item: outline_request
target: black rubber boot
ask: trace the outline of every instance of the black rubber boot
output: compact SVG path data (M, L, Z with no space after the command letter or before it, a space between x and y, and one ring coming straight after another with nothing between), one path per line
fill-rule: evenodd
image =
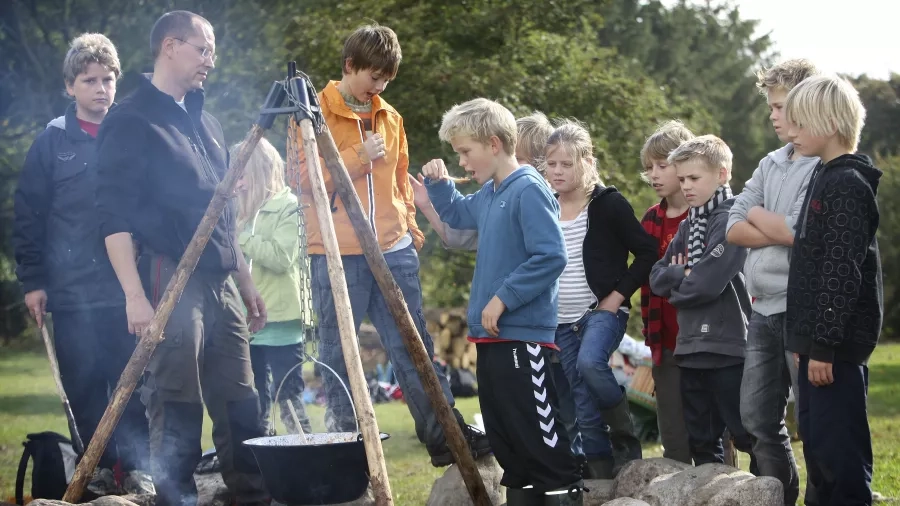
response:
M634 424L630 414L628 399L623 388L623 395L621 401L612 408L602 411L603 420L607 423L610 429L609 435L613 451L615 462L612 475L617 475L623 466L633 460L638 460L642 458L642 449L640 441L635 434Z
M538 492L537 492L531 487L521 489L507 488L507 499L506 506L544 506L544 496Z
M612 458L600 458L598 459L588 459L585 466L584 478L589 479L595 479L610 480L614 478L614 472L615 460Z
M567 487L544 493L544 499L543 506L583 506L583 501L584 489L583 482L579 481Z

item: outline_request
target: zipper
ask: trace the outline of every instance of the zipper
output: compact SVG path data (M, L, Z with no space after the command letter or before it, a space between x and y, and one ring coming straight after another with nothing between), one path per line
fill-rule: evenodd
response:
M191 144L192 149L199 159L203 174L207 181L212 183L217 187L221 180L216 173L209 159L207 152L194 122L190 115L183 108L182 110L187 116L194 135L193 139L188 135L188 139ZM232 230L237 234L237 230L233 230L231 215L228 203L227 202L222 215L226 231ZM238 265L236 252L234 247L233 240L227 246L231 256L231 263L234 270Z

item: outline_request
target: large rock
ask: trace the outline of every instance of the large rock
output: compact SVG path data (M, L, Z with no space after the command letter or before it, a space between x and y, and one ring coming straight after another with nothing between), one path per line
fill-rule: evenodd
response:
M198 495L197 502L198 506L231 506L232 500L232 496L224 483L221 474L217 473L197 474L194 475Z
M156 495L150 494L143 494L139 495L126 495L122 496L122 498L138 506L155 506Z
M670 459L662 458L649 458L651 459L635 460L630 462L625 465L616 477L614 489L614 497L619 498L635 497L654 479L660 476L679 472L693 467L684 463Z
M469 506L473 505L457 465L450 465L442 476L435 481L425 506ZM492 455L488 455L477 460L476 465L484 483L492 504L499 505L504 503L506 499L506 489L499 484L503 475L503 471Z
M613 480L607 480L589 479L584 481L584 486L587 490L584 495L583 506L600 506L605 504L615 498L614 491L615 484Z
M771 477L754 477L722 491L713 497L707 502L707 506L732 506L783 505L783 485L778 479Z
M690 468L679 472L659 476L655 478L639 493L632 497L645 501L652 506L705 506L708 500L721 489L714 484L725 479L733 482L738 479L752 479L751 474L723 464L706 464L698 467Z
M94 506L137 506L136 504L123 497L118 496L114 495L109 495L100 497L88 503Z
M622 498L618 498L606 503L602 506L650 506L646 502L631 498L626 497Z
M29 506L71 506L71 503L64 502L59 500L41 499L34 499L26 505Z

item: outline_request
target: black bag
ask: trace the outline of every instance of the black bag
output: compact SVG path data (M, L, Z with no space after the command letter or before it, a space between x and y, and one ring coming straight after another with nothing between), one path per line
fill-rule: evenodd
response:
M477 381L476 376L470 369L455 368L448 366L449 372L449 382L452 395L459 398L472 397L477 396Z
M33 460L31 497L36 498L58 500L62 499L74 473L78 457L69 439L57 433L48 431L39 433L27 434L27 441L23 442L24 450L19 465L16 479L15 494L16 504L24 505L24 484L28 461Z

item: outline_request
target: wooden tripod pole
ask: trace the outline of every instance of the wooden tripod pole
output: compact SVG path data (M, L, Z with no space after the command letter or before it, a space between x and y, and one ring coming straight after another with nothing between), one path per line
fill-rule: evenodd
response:
M490 506L491 502L461 429L444 395L433 366L433 358L429 356L410 314L401 290L390 271L374 233L363 212L361 203L335 143L328 129L317 135L318 144L335 189L343 202L349 218L362 247L363 252L401 335L437 418L443 429L449 447L455 459L470 496L475 506ZM311 173L313 165L318 165L320 159L306 155ZM330 208L317 210L318 217L330 216ZM312 132L302 131L304 146Z
M254 124L244 140L240 149L224 179L218 184L214 195L201 221L165 290L155 311L154 317L142 334L133 354L123 371L108 405L63 497L64 502L75 503L81 499L84 490L127 404L138 381L145 370L157 345L164 339L163 330L191 275L229 199L233 193L235 184L243 174L246 163L262 136L265 129Z
M380 506L393 505L393 500L376 419L360 357L350 299L335 229L331 216L329 200L320 163L314 129L310 119L302 119L299 124L303 147L306 158L313 199L326 253L328 275L331 283L342 348L354 405L364 443L370 474L370 480L375 497L376 504Z

